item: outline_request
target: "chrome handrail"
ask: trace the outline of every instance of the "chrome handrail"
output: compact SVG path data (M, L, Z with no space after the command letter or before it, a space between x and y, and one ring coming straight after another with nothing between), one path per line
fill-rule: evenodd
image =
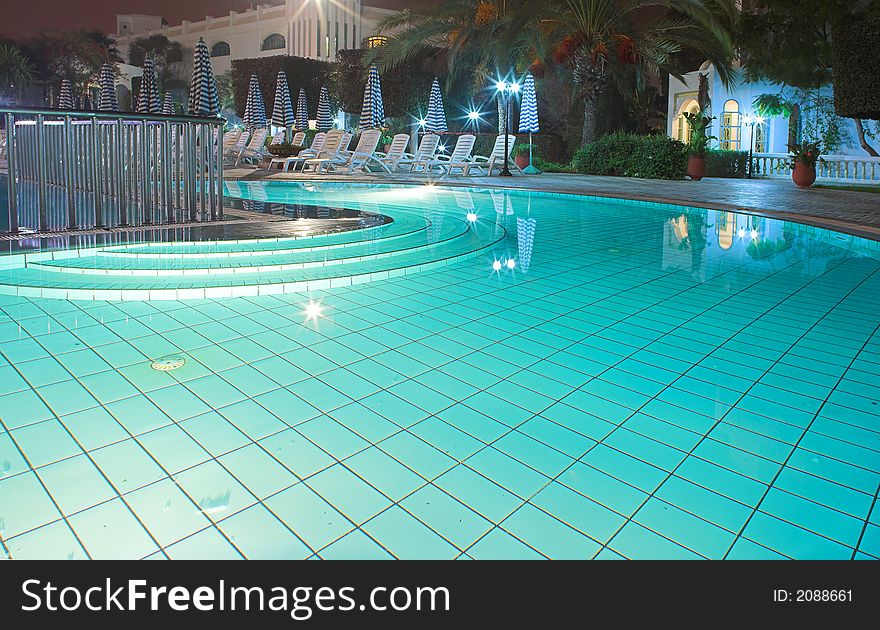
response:
M223 215L222 119L188 116L27 108L1 108L0 117L5 122L7 146L9 228L11 232L72 230L86 228L219 220Z

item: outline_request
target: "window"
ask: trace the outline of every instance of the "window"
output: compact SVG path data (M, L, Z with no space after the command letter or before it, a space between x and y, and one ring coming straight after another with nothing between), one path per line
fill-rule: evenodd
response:
M386 44L388 40L388 38L384 36L372 36L365 39L364 44L364 48L373 48L380 47Z
M755 153L767 153L767 136L765 124L757 121L754 126L754 132L753 149Z
M286 42L285 37L281 34L276 33L268 36L263 40L261 47L261 51L266 51L284 49L286 46Z
M673 122L673 130L672 137L686 144L690 141L692 129L685 117L685 113L698 113L700 110L698 102L692 98L685 101L678 110L678 114Z
M211 49L211 57L216 57L229 56L231 53L230 46L227 42L223 41L219 41L214 44Z
M739 105L736 100L729 100L724 103L720 124L720 148L723 150L739 150L741 137L741 123L740 118Z

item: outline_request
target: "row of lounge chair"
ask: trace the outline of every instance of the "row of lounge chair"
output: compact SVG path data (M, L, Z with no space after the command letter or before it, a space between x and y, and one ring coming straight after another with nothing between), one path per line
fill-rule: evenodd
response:
M476 136L469 134L460 135L452 152L448 155L438 149L440 137L436 134L427 134L423 136L415 153L405 152L409 141L409 134L396 134L386 152L376 150L382 133L377 130L368 130L363 132L354 150L349 150L352 134L339 130L316 134L310 147L294 157L275 158L270 161L270 169L277 165L284 171L300 169L304 172L328 173L343 172L350 174L357 172L370 172L373 168L390 173L403 169L428 173L439 172L442 177L454 174L469 176L475 173L491 175L495 169L502 169L506 160L509 168L523 174L511 158L516 139L512 134L507 136L507 151L505 156L505 135L499 135L489 156L472 155Z

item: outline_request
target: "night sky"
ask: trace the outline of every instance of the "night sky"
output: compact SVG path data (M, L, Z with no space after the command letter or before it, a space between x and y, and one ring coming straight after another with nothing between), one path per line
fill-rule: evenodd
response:
M196 20L203 19L205 15L222 16L233 10L243 11L260 2L248 0L0 0L0 36L15 38L30 36L45 30L56 30L97 29L111 34L116 30L115 13L135 13L164 16L172 26L185 19ZM433 4L435 0L366 0L369 5L398 9L407 6ZM14 3L16 10L8 10Z

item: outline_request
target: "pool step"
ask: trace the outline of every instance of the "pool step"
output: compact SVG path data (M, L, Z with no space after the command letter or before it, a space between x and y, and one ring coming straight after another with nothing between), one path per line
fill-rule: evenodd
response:
M121 276L186 276L212 274L262 273L359 262L378 259L403 253L411 253L445 243L466 235L470 227L464 222L449 223L430 235L424 229L399 237L349 243L346 247L329 250L319 247L283 248L276 250L246 251L240 254L235 251L227 251L224 256L180 257L137 257L131 258L108 255L106 251L98 250L95 254L27 263L29 267L67 273L98 274Z
M159 253L169 253L172 257L121 257L107 254L155 248L143 244L106 248L23 262L21 266L0 270L0 292L32 297L98 300L170 300L269 294L316 290L362 283L431 269L478 256L506 237L506 231L491 223L470 223L458 217L448 216L441 224L414 218L412 224L395 212L394 222L381 227L372 240L351 240L343 246L328 248L327 235L298 239L304 247L291 247L291 239L269 240L277 249L254 249L257 243L242 240L235 244L218 242L213 245L222 247L223 256L173 257L174 254L196 253L191 249L205 244L165 244ZM399 229L385 230L396 224Z

